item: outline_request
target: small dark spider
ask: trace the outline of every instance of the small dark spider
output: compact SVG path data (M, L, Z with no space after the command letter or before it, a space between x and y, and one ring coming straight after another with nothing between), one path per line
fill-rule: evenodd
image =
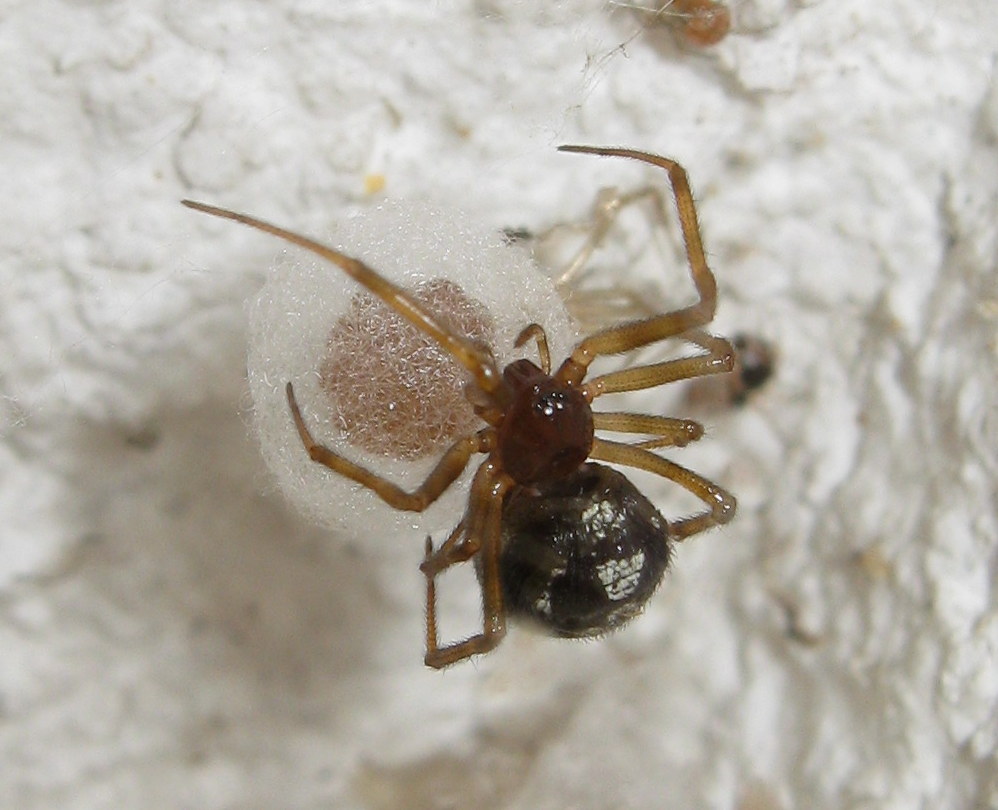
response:
M775 354L771 344L764 339L750 334L740 333L732 337L731 342L735 351L735 366L731 376L730 397L733 404L743 405L750 393L762 387L773 374L775 362Z
M752 396L765 386L774 373L777 360L776 350L770 342L761 337L745 333L735 333L730 340L734 353L734 363L732 372L721 377L702 378L690 385L685 394L685 403L694 410L715 412L745 405Z
M690 307L604 329L582 340L553 374L544 328L534 323L523 328L515 346L536 340L540 364L521 358L500 370L489 347L445 328L433 312L360 261L307 238L248 216L186 200L183 205L270 233L333 262L416 327L440 343L470 375L466 395L486 427L453 443L420 486L410 493L316 442L307 428L289 381L286 391L292 417L309 458L366 487L395 509L421 512L454 482L475 452L487 455L472 480L466 513L439 549L427 538L421 570L427 578L426 665L438 668L493 649L505 635L506 615L530 618L559 637L586 637L604 634L637 615L657 586L669 562L672 543L732 519L736 499L712 482L650 451L657 448L684 445L703 436L702 426L689 420L624 412L593 412L589 403L605 394L645 389L675 381L732 370L732 345L701 330L714 317L717 285L705 259L692 195L684 168L670 159L628 149L562 146L561 151L633 158L665 169L671 179L692 276L700 299ZM482 632L462 641L439 647L436 624L435 578L448 568L474 558L481 587L484 618ZM649 471L680 484L707 504L707 511L668 523L622 474L587 459L596 459ZM596 357L630 351L669 338L680 338L703 348L706 353L612 372L586 380L587 370ZM618 442L594 437L594 429L654 437L636 442Z

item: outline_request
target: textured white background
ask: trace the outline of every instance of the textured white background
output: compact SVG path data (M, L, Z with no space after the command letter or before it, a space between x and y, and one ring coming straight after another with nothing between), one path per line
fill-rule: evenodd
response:
M998 563L996 370L998 183L998 7L990 0L746 0L737 6L735 32L709 54L679 48L665 30L641 32L641 17L595 0L440 2L212 2L0 2L0 189L0 415L0 808L738 808L998 808L998 610L993 590ZM690 169L721 294L717 331L758 330L779 345L779 376L748 408L710 416L710 437L681 456L740 495L738 521L682 547L675 570L645 616L623 634L596 644L560 643L514 631L497 654L440 674L422 668L421 537L399 536L361 544L308 527L273 492L245 427L245 302L260 285L278 246L178 207L190 195L258 213L308 232L375 200L364 193L365 174L385 173L388 197L450 199L499 228L579 218L601 184L635 185L651 176L630 163L554 154L553 145L567 141L631 146L676 156ZM444 597L450 615L475 613L471 582Z

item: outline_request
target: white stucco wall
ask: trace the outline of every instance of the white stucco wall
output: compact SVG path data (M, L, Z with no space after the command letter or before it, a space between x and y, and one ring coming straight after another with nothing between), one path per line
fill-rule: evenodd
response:
M998 6L988 0L745 0L736 5L734 33L708 53L679 48L666 30L642 30L638 14L591 0L442 2L6 2L1 7L0 221L0 807L21 808L778 808L998 808L998 610L992 585L998 565L996 364L998 315ZM740 497L738 520L686 544L649 612L624 633L594 644L561 643L514 630L496 654L439 674L422 667L422 537L406 533L361 541L312 527L275 493L246 425L246 309L281 246L179 207L181 196L232 206L313 234L381 198L447 200L497 228L579 219L601 185L635 186L656 176L631 163L555 154L562 142L625 145L678 157L690 171L720 292L717 332L758 331L779 347L778 377L743 409L708 414L710 436L673 456L725 484ZM473 624L477 597L471 578L448 587L440 608ZM387 177L381 195L364 191L369 174ZM668 513L673 491L649 489ZM679 267L662 284L686 284Z

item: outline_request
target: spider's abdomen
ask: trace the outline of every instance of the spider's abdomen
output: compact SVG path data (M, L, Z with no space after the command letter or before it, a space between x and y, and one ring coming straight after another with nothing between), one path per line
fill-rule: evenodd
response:
M588 458L593 444L594 427L591 407L579 389L559 382L528 360L517 360L507 366L503 372L504 380L512 395L512 401L506 409L498 433L498 449L503 470L520 485L529 485L569 475Z
M659 584L671 558L667 521L624 475L601 464L586 463L569 476L528 489L520 488L505 503L502 520L503 534L500 572L506 609L512 617L531 619L553 635L565 637L590 637L608 633L639 614Z

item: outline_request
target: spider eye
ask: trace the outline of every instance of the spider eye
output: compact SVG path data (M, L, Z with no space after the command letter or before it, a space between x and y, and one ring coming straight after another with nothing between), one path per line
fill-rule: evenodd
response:
M563 392L557 391L539 397L534 405L534 410L544 417L553 417L557 413L564 410L567 406L567 398Z

